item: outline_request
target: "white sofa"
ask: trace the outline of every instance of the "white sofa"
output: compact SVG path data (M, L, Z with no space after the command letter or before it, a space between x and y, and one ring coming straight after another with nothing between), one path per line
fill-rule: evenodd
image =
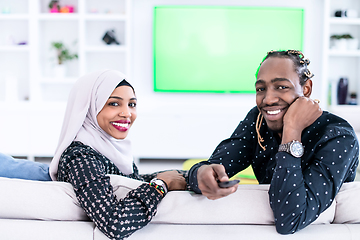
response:
M360 182L345 183L331 207L324 212L315 222L306 228L292 235L281 235L276 232L274 225L273 215L268 202L268 185L240 185L236 193L224 198L213 201L190 192L170 192L159 205L158 212L149 225L131 235L128 239L154 240L169 239L220 239L224 237L228 239L302 239L324 239L331 240L360 239ZM0 239L9 240L21 239L34 240L92 240L107 240L106 236L101 233L87 217L80 207L70 184L61 182L45 182L14 179L0 178ZM137 187L142 182L122 177L111 175L111 181L117 197L123 197L132 189Z

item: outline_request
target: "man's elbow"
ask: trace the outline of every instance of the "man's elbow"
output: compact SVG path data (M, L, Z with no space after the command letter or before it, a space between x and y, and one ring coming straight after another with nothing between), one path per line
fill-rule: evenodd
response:
M280 234L285 235L292 234L300 230L300 228L297 224L293 222L289 223L285 223L277 222L275 223L276 231Z

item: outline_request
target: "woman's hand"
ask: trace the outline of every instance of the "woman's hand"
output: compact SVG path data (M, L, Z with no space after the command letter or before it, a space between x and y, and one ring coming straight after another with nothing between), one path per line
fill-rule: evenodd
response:
M179 190L185 190L186 188L186 183L185 179L182 174L175 170L171 171L167 171L163 172L157 174L156 178L163 180L167 184L168 188L168 191Z

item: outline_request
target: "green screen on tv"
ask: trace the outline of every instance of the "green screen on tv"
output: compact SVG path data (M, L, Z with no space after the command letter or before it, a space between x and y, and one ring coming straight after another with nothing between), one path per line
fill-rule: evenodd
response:
M231 93L255 93L255 74L260 63L268 51L293 49L302 50L303 44L304 10L299 8L246 7L182 6L160 6L154 8L154 32L153 36L154 56L154 90L160 92L208 92Z

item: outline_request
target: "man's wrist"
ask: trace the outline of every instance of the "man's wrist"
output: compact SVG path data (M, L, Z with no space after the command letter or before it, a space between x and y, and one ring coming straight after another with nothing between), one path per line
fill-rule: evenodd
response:
M191 168L189 172L189 177L188 181L191 188L195 193L200 194L202 193L198 186L198 171L201 166L204 166L203 165L196 167L196 166Z
M297 141L301 141L301 133L303 132L296 129L288 127L284 127L283 130L283 132L281 140L281 144L285 144L294 140Z

